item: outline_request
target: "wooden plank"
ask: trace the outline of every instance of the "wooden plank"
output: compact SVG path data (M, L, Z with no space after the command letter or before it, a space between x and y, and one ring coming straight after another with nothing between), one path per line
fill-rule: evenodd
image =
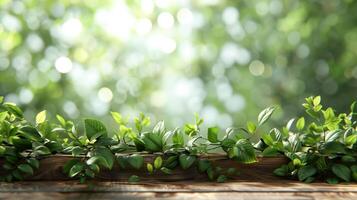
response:
M248 164L241 164L233 160L228 159L225 155L212 155L204 157L213 162L214 165L226 168L232 167L237 168L241 175L236 179L243 180L253 180L257 181L262 180L277 180L280 179L272 174L274 169L287 162L286 158L282 157L258 158L259 162L247 165ZM96 178L96 180L126 180L133 174L140 176L141 180L156 180L172 182L173 181L188 180L207 181L206 175L199 173L194 167L187 170L183 170L178 167L173 171L173 174L168 175L161 172L155 173L153 175L149 175L146 171L145 166L141 170L127 169L123 170L116 164L112 170L103 170ZM69 180L71 179L64 173L62 168L66 162L72 159L72 156L60 155L43 157L40 162L40 169L36 171L33 176L26 177L26 180L35 181L41 180L44 181ZM153 163L154 156L151 154L144 155L145 163ZM0 160L0 166L1 164L1 158Z
M148 199L158 199L177 200L186 199L193 200L191 199L200 200L227 199L232 200L301 200L337 200L335 199L344 200L354 200L357 198L357 194L353 193L335 193L331 192L327 193L295 193L297 192L281 193L268 192L260 193L239 193L235 192L225 193L227 192L221 193L154 193L150 192L140 193L115 193L111 192L101 193L55 193L57 192L49 193L34 192L30 193L0 193L0 198L3 199L30 199L28 198L39 200L46 199L74 199L78 200L85 199L131 199L135 200Z
M308 193L321 192L332 192L357 193L357 184L343 184L333 185L322 183L315 183L309 184L297 182L282 181L278 182L248 182L244 181L240 182L215 183L207 182L202 182L184 181L172 183L154 182L141 182L138 184L130 184L126 182L104 182L100 181L92 182L92 185L81 184L77 181L57 181L47 182L43 181L33 182L28 181L26 182L4 183L0 183L0 193L9 192L100 192L116 192L120 193L141 192L174 192L172 193L180 192L203 193L212 192L216 193L227 192L244 192L248 193L265 192L279 192L283 193L292 192L304 192Z

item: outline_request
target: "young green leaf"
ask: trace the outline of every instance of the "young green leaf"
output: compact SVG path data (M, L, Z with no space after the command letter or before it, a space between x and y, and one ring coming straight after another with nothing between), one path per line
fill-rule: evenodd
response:
M155 169L160 169L162 165L163 161L161 157L162 156L157 156L159 157L156 157L154 161L154 165Z
M321 100L321 96L317 96L313 98L313 104L314 106L318 106L320 104Z
M147 163L147 170L151 175L153 172L153 165L151 163Z
M57 114L56 117L57 119L60 123L62 127L65 127L66 125L66 121L62 116Z
M111 112L112 117L115 121L117 124L122 125L123 124L123 120L121 114L117 112Z
M303 117L299 118L299 119L296 123L296 128L300 131L304 128L305 124L305 120L304 117Z
M247 129L249 133L254 133L255 132L257 127L256 126L253 122L249 121L247 123Z
M184 139L183 135L178 128L176 128L173 133L172 137L172 141L175 146L178 147L183 147L184 145Z
M219 128L217 127L211 127L209 128L208 129L208 139L210 142L215 143L219 142L218 138Z
M46 110L39 112L36 116L36 124L40 124L44 122L45 122L46 118Z
M357 141L357 134L352 134L354 135L349 135L345 140L345 144L348 146L355 144Z

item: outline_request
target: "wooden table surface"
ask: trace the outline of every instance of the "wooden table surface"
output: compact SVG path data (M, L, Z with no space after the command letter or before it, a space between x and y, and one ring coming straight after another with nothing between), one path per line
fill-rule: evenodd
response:
M0 183L0 199L91 199L152 199L156 198L161 199L188 199L192 200L203 199L260 199L265 200L274 199L299 199L303 200L308 199L357 199L357 184L345 184L331 185L324 183L318 183L306 184L294 181L281 180L275 181L261 181L257 182L251 181L232 181L224 183L203 182L191 181L171 182L164 182L143 181L139 183L133 184L125 182L93 182L91 186L84 184L79 184L78 181L32 181L9 183Z

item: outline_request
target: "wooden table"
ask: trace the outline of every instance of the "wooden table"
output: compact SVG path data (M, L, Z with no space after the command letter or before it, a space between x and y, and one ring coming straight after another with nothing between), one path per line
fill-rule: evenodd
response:
M331 185L324 183L318 183L306 184L294 181L282 180L278 180L271 181L267 180L265 181L232 181L224 183L203 182L195 181L166 182L144 181L136 184L132 184L125 182L93 182L93 187L84 184L80 184L76 181L31 181L11 183L0 183L0 199L30 199L34 200L41 199L152 199L156 198L163 199L188 199L192 200L203 199L207 200L212 199L260 199L264 200L275 199L299 199L303 200L308 199L357 199L357 184L347 184Z

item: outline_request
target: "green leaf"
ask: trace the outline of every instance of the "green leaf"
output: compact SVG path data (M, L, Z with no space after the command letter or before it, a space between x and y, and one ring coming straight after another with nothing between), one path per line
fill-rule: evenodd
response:
M67 174L69 174L70 170L73 166L79 162L81 161L78 159L73 159L68 161L67 161L65 165L63 167L63 172Z
M301 131L304 127L305 125L305 121L304 117L301 117L296 123L296 128Z
M349 135L345 140L345 144L348 146L355 144L357 141L357 134L352 134L354 135Z
M140 181L140 180L139 176L135 175L133 175L129 177L128 182L131 183L136 183Z
M341 135L341 131L339 130L334 130L336 131L331 131L325 132L325 141L326 143L330 142L334 142L339 139L340 135Z
M95 177L95 173L91 170L87 169L85 171L85 175L91 178L94 178Z
M172 140L173 144L177 147L183 147L184 145L184 139L183 135L180 131L179 129L175 129L173 133Z
M22 176L19 170L16 170L12 171L11 175L18 180L23 180L24 177Z
M163 135L154 133L146 132L141 135L142 139L145 145L145 149L150 152L161 152L163 148L163 140L162 142Z
M75 157L80 155L84 153L84 149L82 147L76 146L72 148L72 155Z
M258 116L258 125L260 126L266 122L271 116L273 113L275 109L275 107L269 107L265 109L261 112L260 113Z
M99 155L103 157L106 161L108 165L107 167L110 169L113 167L114 161L114 156L113 154L108 148L104 147L98 147L100 148L96 148L95 153L97 155Z
M161 121L157 123L153 129L152 133L153 132L155 134L163 135L165 132L165 126L164 121Z
M8 115L8 112L6 111L2 112L0 112L0 123L5 120Z
M320 104L321 100L321 96L317 96L313 98L313 104L314 106L318 106Z
M147 163L147 169L150 174L154 173L153 172L153 165L151 163Z
M257 128L255 124L253 122L249 121L247 123L247 129L249 133L254 133L255 132Z
M298 179L301 181L303 181L310 177L315 175L317 171L315 167L308 165L307 166L301 167L298 171Z
M112 117L115 121L116 123L120 125L123 124L123 120L121 114L117 112L111 112Z
M328 169L327 163L326 162L325 157L320 157L316 160L315 164L316 168L320 171L324 171Z
M337 153L346 153L346 150L345 145L339 142L327 142L329 143L325 143L322 147L322 151L326 154Z
M207 169L211 167L211 162L208 160L199 160L197 165L198 169L199 172L202 173L206 171Z
M0 96L0 103L1 105L4 101L4 97L2 96Z
M6 108L9 113L13 114L18 117L23 118L23 111L17 106L15 105L17 104L11 103L5 103L3 104L5 108Z
M340 181L336 178L330 178L326 179L327 183L330 184L338 184L339 182Z
M353 156L347 155L343 155L345 156L342 156L341 160L343 161L341 162L350 163L356 162L356 160Z
M208 128L208 140L213 143L219 142L218 138L219 128L217 127L212 127Z
M89 140L93 140L101 136L107 137L107 132L105 127L103 123L97 120L93 119L85 119L84 121L85 125L85 129L86 135Z
M262 153L263 156L266 157L271 157L276 156L280 153L274 148L269 146L270 147L265 148Z
M46 110L39 112L36 116L36 124L40 124L46 121Z
M32 167L36 169L39 169L39 166L40 164L38 160L34 158L31 158L27 159L27 164L28 162L31 166Z
M235 145L228 153L228 154L230 158L234 158L239 162L245 163L247 164L257 162L255 151L255 150L252 144L246 139L241 139L237 141Z
M351 106L351 121L353 122L357 121L357 102L356 101L352 103Z
M354 181L357 181L357 165L352 165L350 168L352 173L352 177Z
M212 168L208 168L206 172L208 176L209 180L214 180L214 179L216 175L213 169Z
M228 178L224 175L220 175L219 177L218 175L217 181L218 183L222 183L226 181L227 179Z
M172 174L172 170L165 167L163 167L160 169L163 173L168 174Z
M40 142L42 139L40 134L37 130L37 129L31 126L26 126L22 127L19 131L19 134L24 137L30 140Z
M189 136L192 137L197 135L198 131L197 125L191 124L185 124L184 129L184 133Z
M156 159L154 161L154 166L156 169L160 169L162 165L163 161L161 157L162 156L160 156L156 157Z
M20 164L17 168L22 172L27 173L25 174L33 175L34 172L32 168L29 164Z
M273 173L278 176L286 176L288 172L288 168L287 165L282 165L282 166L276 169L275 169Z
M46 155L51 154L51 151L45 146L41 145L39 146L38 146L34 148L34 152L39 155Z
M79 162L74 165L72 167L69 172L69 176L73 178L74 177L80 173L84 168L84 164L80 162Z
M196 159L196 157L194 156L183 154L182 153L179 157L179 162L182 169L186 169L190 168L195 161Z
M57 114L56 117L57 119L60 123L62 127L65 127L66 125L66 120L61 116Z
M136 169L140 169L143 165L144 164L144 160L143 156L136 154L134 154L130 156L127 159L127 161L130 165L131 166Z
M97 164L107 168L110 168L110 166L106 159L102 156L98 155L94 155L96 156L93 156L86 161L86 164L89 165Z
M332 172L338 177L348 182L350 181L351 177L351 171L347 166L340 164L334 164L331 169L332 169Z
M290 131L295 120L295 118L293 118L289 120L286 126L286 128L289 132Z

